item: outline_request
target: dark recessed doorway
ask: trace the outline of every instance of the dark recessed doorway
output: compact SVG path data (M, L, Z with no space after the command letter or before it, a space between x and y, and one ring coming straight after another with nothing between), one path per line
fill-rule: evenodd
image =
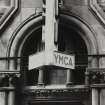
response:
M39 103L31 103L28 105L84 105L80 102L43 102L45 103L41 102Z
M75 29L75 27L71 27L74 25L70 24L72 26L64 25L65 21L61 21L61 23L59 25L58 45L58 51L63 52L69 54L74 54L75 56L75 61L76 67L74 71L73 69L73 76L74 84L84 84L85 75L85 71L88 64L88 57L86 56L87 54L87 48L85 42L78 31L78 30ZM28 57L32 54L34 54L43 50L44 50L44 46L41 41L42 28L40 28L38 29L32 33L31 34L27 39L24 44L22 49L21 56L26 56L27 58L27 59L21 61L21 72L22 70L24 71L25 69L25 72L23 72L23 77L27 79L25 79L27 85L37 85L38 79L38 70L34 70L36 69L29 71L28 69ZM46 70L44 74L45 76L44 80L45 84L45 85L60 84L66 84L66 77L67 79L66 71L56 70ZM37 62L37 60L34 61ZM83 56L84 54L85 56Z

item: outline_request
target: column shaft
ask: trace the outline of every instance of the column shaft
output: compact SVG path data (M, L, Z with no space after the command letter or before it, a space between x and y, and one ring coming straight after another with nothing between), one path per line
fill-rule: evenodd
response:
M92 88L92 105L99 105L99 95L98 90L94 88L93 90Z
M67 83L66 81L67 86L70 85L74 84L73 83L73 71L70 69L68 69L67 72Z
M44 71L43 70L39 70L38 83L38 85L44 85Z

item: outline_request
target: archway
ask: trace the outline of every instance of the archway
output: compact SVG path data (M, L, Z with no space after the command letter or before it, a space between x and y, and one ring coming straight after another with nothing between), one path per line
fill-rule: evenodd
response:
M60 31L59 31L59 35L60 36L59 39L60 41L58 42L59 43L59 49L60 51L64 51L67 50L68 53L75 53L77 55L76 53L78 53L78 54L81 53L83 55L84 54L84 55L87 55L87 54L97 54L98 51L97 50L98 48L97 48L97 43L94 32L92 31L92 28L89 27L89 25L88 25L80 19L70 15L62 14L60 15L60 24L59 24L59 29ZM8 57L18 57L19 56L19 57L26 56L28 57L30 54L32 54L38 51L37 50L40 50L40 48L38 48L39 44L37 44L39 40L39 42L41 42L41 33L43 32L41 31L42 30L41 27L42 27L42 23L44 22L42 21L42 16L41 15L38 15L38 16L33 16L27 19L26 21L21 24L13 34L11 38L10 42L8 47L7 55ZM8 65L10 70L12 67L13 69L17 69L18 68L18 69L21 69L22 68L22 69L26 69L26 68L22 68L22 67L27 66L27 64L24 65L22 62L20 66L20 60L17 61L17 62L13 61L12 62L8 62ZM84 62L84 64L88 65L88 59L87 58L76 57L76 59L78 59L78 60L76 60L76 63L78 64L78 61L80 65L80 61L83 61L81 64L83 64L83 62ZM71 52L70 52L70 47L72 47L72 49ZM75 76L77 72L77 76L79 71L76 71ZM68 48L65 48L65 44L66 44L66 47L68 46ZM80 74L84 74L84 72L81 72ZM84 59L86 62L83 61ZM62 39L65 39L65 40L62 40ZM65 43L65 40L66 40L66 43ZM69 43L72 42L72 44ZM70 45L73 45L73 46L70 46ZM24 62L24 60L21 61ZM67 44L68 42L69 44ZM75 50L74 48L76 48ZM58 74L56 73L56 75ZM83 79L82 80L83 81Z
M84 83L85 75L85 68L87 67L88 63L88 59L86 55L88 54L87 46L86 45L84 39L80 37L80 33L72 27L74 25L68 26L69 25L65 24L66 20L61 17L60 19L58 41L58 51L69 54L74 54L76 59L75 58L76 64L76 69L73 71L75 75L75 79L74 80L75 84L80 83L78 84L82 84ZM23 45L21 51L21 55L19 56L25 57L23 56L27 57L26 59L21 60L21 62L20 69L24 71L23 74L23 75L26 74L26 80L24 81L27 81L27 85L33 85L38 84L38 70L28 70L28 58L31 55L41 51L42 50L41 37L42 29L41 27L31 33L31 34L25 41ZM58 85L61 84L65 84L66 82L66 70L60 70L52 69L50 70L45 70L44 73L44 80L45 84L49 85L54 84ZM37 61L38 60L34 61L37 62ZM85 55L84 57L82 56Z
M80 19L70 15L62 14L60 15L59 34L59 42L58 40L59 48L58 46L59 51L68 53L72 53L77 55L76 60L77 65L86 64L86 66L79 69L78 66L74 72L75 77L74 82L76 84L83 84L84 80L84 75L85 69L88 64L88 58L86 57L82 57L84 58L77 56L80 54L85 54L83 55L92 54L97 54L98 50L97 43L94 32L92 30L87 24ZM31 17L21 24L13 34L13 35L8 46L7 55L7 57L19 57L26 56L26 61L22 60L18 60L17 62L13 61L14 62L8 62L9 69L11 70L11 68L16 69L20 69L22 72L23 78L25 81L27 85L37 85L38 79L38 72L37 70L33 70L29 71L27 65L28 61L28 57L30 54L34 54L41 50L40 48L41 38L42 29L41 29L43 21L42 20L42 16L40 15L36 16L33 16ZM45 73L46 74L47 74L45 79L45 84L49 85L52 84L65 84L66 80L66 75L65 71L63 72L59 71L61 70L54 71L53 69L53 71ZM46 81L46 80L48 80L50 81ZM56 76L53 75L55 74ZM63 81L62 79L63 77ZM80 78L81 77L83 78Z

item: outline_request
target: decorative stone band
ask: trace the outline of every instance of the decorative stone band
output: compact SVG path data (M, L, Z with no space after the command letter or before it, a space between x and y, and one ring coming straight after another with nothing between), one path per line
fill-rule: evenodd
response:
M84 94L88 94L90 90L89 88L84 86L85 85L81 85L79 86L75 86L67 88L54 88L56 89L52 88L49 89L45 88L41 88L35 87L31 88L27 87L24 89L24 94L28 95L32 94L30 95L36 95L34 96L39 97L46 96L44 97L53 96L60 96L58 95L63 96L64 94L68 95L67 94L69 95L73 93L74 94L82 94L83 93Z

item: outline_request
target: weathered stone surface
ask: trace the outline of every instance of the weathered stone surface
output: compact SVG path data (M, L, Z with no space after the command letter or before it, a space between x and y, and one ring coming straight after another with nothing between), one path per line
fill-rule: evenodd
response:
M80 5L88 5L88 0L64 0L65 4L69 4Z
M105 89L102 89L100 92L100 105L105 105Z
M42 0L21 0L21 4L22 8L33 8L42 7Z
M34 8L22 8L21 13L21 17L22 15L21 20L22 21L23 21L27 19L30 15L35 14L35 10L37 9Z

